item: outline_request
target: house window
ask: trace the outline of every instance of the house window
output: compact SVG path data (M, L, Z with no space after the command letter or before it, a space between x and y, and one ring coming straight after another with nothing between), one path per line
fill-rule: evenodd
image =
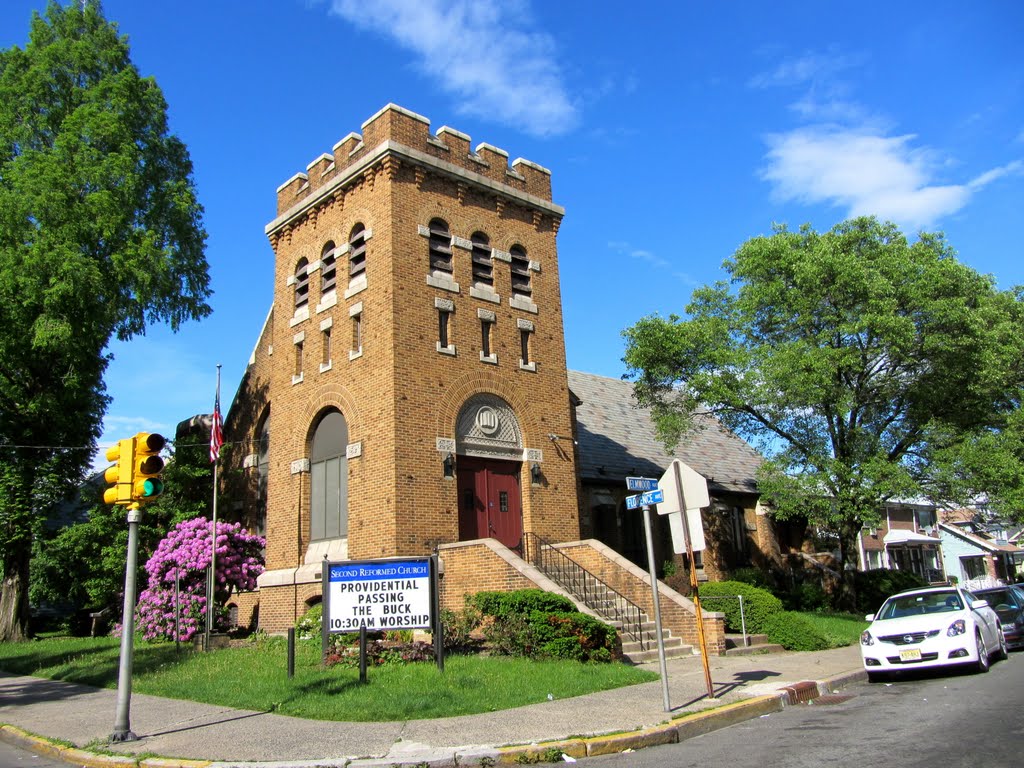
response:
M430 269L434 272L444 272L449 274L453 272L453 263L451 237L447 224L439 219L433 219L429 226L429 253Z
M510 249L511 261L511 288L513 296L531 297L532 293L531 272L525 250L520 245L515 245Z
M365 273L366 261L366 231L364 225L360 223L354 226L349 238L349 275L350 281Z
M330 367L332 359L331 336L332 328L329 326L322 329L322 351L321 370Z
M438 313L438 345L442 348L449 348L449 339L451 316L452 312L444 308L439 308Z
M335 288L336 280L336 251L334 241L329 241L323 248L321 256L321 293L327 293Z
M358 311L351 314L351 329L352 333L350 353L350 358L362 354L362 340L363 336L362 319L362 312Z
M297 264L295 275L294 294L296 308L304 307L308 304L309 294L309 286L308 263L307 259L303 258Z
M471 255L473 280L476 285L493 286L493 264L492 251L487 236L477 231L471 238L472 245Z
M520 369L530 371L536 371L536 364L532 359L532 340L534 332L534 324L530 321L521 318L517 320L517 326L519 331L520 349L520 359L519 363Z
M494 329L497 317L495 312L489 310L479 309L477 314L481 324L481 342L480 357L481 361L491 363L497 363L497 356L494 347Z
M303 354L304 340L300 339L294 343L294 357L293 380L293 384L303 379Z
M310 457L310 539L314 541L347 537L348 510L347 505L347 467L346 448L348 441L347 423L339 411L329 411L321 420L314 434Z

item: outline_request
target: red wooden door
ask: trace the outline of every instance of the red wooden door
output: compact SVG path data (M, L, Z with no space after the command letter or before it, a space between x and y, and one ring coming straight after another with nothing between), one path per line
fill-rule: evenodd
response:
M457 466L459 505L459 526L460 540L471 540L481 538L494 538L510 548L519 547L522 536L521 496L519 477L521 465L517 462L479 459L459 456Z

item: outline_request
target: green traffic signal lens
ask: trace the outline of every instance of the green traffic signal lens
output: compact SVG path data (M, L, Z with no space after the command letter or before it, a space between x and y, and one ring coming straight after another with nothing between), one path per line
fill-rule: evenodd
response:
M160 479L152 478L144 480L143 487L143 497L146 498L158 496L163 492L163 483Z

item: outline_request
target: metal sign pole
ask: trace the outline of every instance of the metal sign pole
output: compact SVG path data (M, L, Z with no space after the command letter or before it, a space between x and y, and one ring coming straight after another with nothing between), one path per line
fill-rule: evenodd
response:
M125 584L123 608L119 671L115 722L113 732L110 738L110 742L136 741L137 737L130 729L130 710L133 662L134 617L137 577L138 524L141 517L141 510L134 504L127 509L128 536Z
M699 590L687 512L686 505L680 504L683 508L680 512L689 566L692 597L695 608L699 643L708 698L711 699L715 698L708 660L708 655L704 630L702 610L699 598ZM678 497L682 502L684 498L679 464L674 462L673 467Z
M656 576L651 525L651 508L646 504L643 508L648 563L651 582L653 603L661 677L662 681L664 710L669 713L671 709L668 682L668 676L660 609L660 603L658 591L658 581Z

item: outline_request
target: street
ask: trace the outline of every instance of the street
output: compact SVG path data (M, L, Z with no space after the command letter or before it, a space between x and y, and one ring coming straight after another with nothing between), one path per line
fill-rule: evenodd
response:
M49 757L42 756L30 751L19 749L0 740L0 768L67 768L68 764Z
M783 764L790 768L819 768L824 765L890 768L977 766L987 768L1008 768L1021 765L1024 742L1024 653L1016 652L1007 661L996 663L987 675L923 673L891 684L856 684L838 692L853 698L835 703L791 706L777 713L677 744L587 760L588 765L652 768L728 765L732 768L761 768L766 764Z

